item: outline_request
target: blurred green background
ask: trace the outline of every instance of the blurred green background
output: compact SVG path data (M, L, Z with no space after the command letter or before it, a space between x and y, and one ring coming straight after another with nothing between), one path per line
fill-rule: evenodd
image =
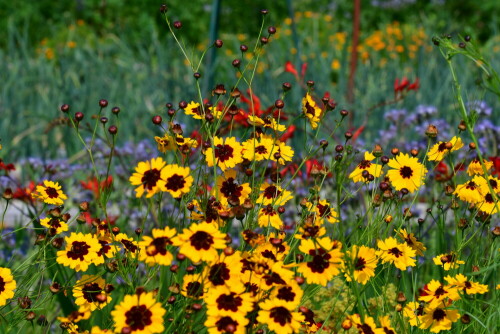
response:
M273 36L257 68L254 89L266 107L280 96L282 82L289 81L295 86L286 101L290 115L300 114L300 100L304 93L300 83L310 79L314 80L318 99L327 91L337 100L339 107L353 110L360 116L372 106L393 97L393 80L407 76L411 81L420 78L421 88L401 103L376 109L372 119L377 120L390 108L406 108L410 110L420 104L435 105L440 111L440 117L456 123L454 100L449 73L438 50L432 46L431 37L443 33L470 35L494 64L500 57L500 41L497 29L500 7L497 1L441 1L383 0L361 1L361 21L359 54L354 101L346 101L354 1L298 0L265 1L261 0L227 1L198 0L187 3L181 1L167 2L169 20L182 22L182 29L176 32L190 55L197 59L216 37L224 40L224 47L216 50L215 57L201 67L204 96L208 98L215 82L231 87L237 80L231 61L242 57L239 51L240 44L254 45L263 20L259 9L268 8L265 26L275 25L279 33ZM0 156L11 159L32 155L61 156L76 154L81 147L68 127L58 125L59 106L64 103L71 104L71 113L83 111L87 121L98 112L98 100L104 98L122 109L119 121L119 141L150 138L157 133L149 120L156 114L165 115L165 102L192 101L197 98L192 72L183 59L159 10L160 2L151 0L126 2L115 0L95 0L19 2L0 0L0 69L2 80L0 91L0 137L3 148ZM461 77L470 100L485 99L493 106L498 106L498 101L475 84L482 74L473 64L460 60ZM299 70L307 63L306 76L297 78L283 69L288 60ZM376 138L382 125L374 121L369 123L364 135L367 140ZM352 125L354 129L363 122L363 117L356 117Z

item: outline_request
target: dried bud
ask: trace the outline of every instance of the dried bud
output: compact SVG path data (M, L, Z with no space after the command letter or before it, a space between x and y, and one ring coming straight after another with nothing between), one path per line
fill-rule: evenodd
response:
M397 299L396 299L398 303L405 303L407 299L404 293L404 292L399 291L397 295Z
M438 133L438 130L436 126L431 124L426 128L425 135L430 138L436 138Z
M463 324L469 324L471 321L470 316L467 314L463 314L465 315L462 315L461 319L460 319Z
M9 200L13 198L13 193L11 188L6 188L3 194L3 198L7 200Z
M469 225L468 220L464 218L460 218L458 222L458 228L462 230L466 229Z
M32 305L31 299L29 297L25 296L26 297L18 298L18 304L21 309L26 309L31 308L31 303Z
M62 247L64 240L64 238L60 237L58 238L56 238L52 240L52 246L57 249L60 249Z
M36 316L35 312L31 311L30 311L26 314L25 319L28 321L32 321L34 320Z
M458 126L458 129L461 131L466 131L467 128L466 125L465 121L461 120Z
M500 226L498 225L490 232L492 233L494 237L496 237L500 236Z
M61 285L59 283L55 282L49 287L49 291L50 289L51 293L56 294L61 291Z
M373 155L378 158L379 157L381 157L383 153L383 150L381 146L382 145L376 144L373 149L372 152Z

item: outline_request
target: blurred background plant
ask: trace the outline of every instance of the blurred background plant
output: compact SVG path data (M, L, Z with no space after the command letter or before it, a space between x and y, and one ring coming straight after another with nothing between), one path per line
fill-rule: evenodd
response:
M443 61L432 47L430 36L441 33L469 33L493 65L499 57L497 26L500 10L494 1L439 1L385 0L361 1L359 57L355 80L354 100L347 99L349 68L349 54L351 50L353 1L302 0L298 1L246 1L232 2L197 0L186 6L179 2L168 3L169 9L183 25L179 32L181 40L191 52L199 54L217 38L224 40L223 48L214 50L200 70L204 77L203 94L207 96L217 82L226 82L235 75L231 65L234 58L251 57L251 52L241 55L240 44L251 44L261 27L255 12L264 7L269 9L269 22L278 28L256 71L256 93L264 105L271 105L280 87L271 86L270 82L290 81L293 86L290 113L299 113L304 82L312 76L320 87L331 87L330 92L340 107L355 111L350 125L354 131L363 125L365 139L369 140L380 137L380 125L374 121L393 109L415 110L423 102L438 109L440 116L450 124L458 124L453 97L449 92L453 83ZM184 64L178 50L167 36L166 27L157 10L158 3L150 0L127 4L114 0L54 2L45 0L22 5L0 0L0 29L5 32L5 38L0 39L0 69L3 79L0 102L0 138L4 140L3 157L13 159L40 153L52 158L77 154L79 145L71 139L66 141L69 128L58 124L58 105L70 102L75 112L98 113L93 102L105 97L112 104L119 101L123 116L133 120L125 123L122 132L130 135L129 139L145 138L153 129L144 125L144 119L165 111L165 102L176 104L189 96L195 97L194 85L179 85L194 80ZM484 100L497 116L498 102L475 85L481 71L473 64L459 61L464 85L469 87L469 101ZM414 82L418 77L420 89L403 100L386 105L384 101L392 100L395 81L405 77ZM317 92L319 99L324 92Z

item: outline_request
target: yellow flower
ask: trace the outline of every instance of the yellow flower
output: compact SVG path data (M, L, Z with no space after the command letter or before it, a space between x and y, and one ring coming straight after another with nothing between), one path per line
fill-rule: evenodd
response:
M424 313L421 317L421 323L419 328L424 329L430 328L431 333L437 333L443 330L450 330L453 323L457 321L460 317L460 315L457 310L448 309L437 307L424 307Z
M345 275L347 281L352 281L352 276L358 282L362 284L366 284L371 277L375 276L375 270L378 261L376 255L376 250L365 246L361 246L353 245L351 249L348 252L347 250L344 258L345 262L343 268Z
M229 202L232 205L238 205L244 203L245 199L247 199L251 191L250 187L248 183L239 184L236 179L237 173L234 169L225 171L223 176L217 176L216 187L212 190L212 194L220 201L223 206L227 206Z
M403 314L406 319L407 317L407 319L411 326L419 326L422 322L421 318L423 314L424 308L420 304L420 303L412 301L412 302L407 303L403 310Z
M104 279L99 276L91 275L83 275L81 279L77 281L73 289L73 295L75 299L75 304L81 307L86 308L90 308L91 312L97 309L101 309L107 305L112 299L105 291L106 283Z
M364 156L364 160L361 161L354 170L348 177L355 182L368 182L367 178L362 177L363 171L367 171L371 175L375 177L379 177L382 172L382 167L381 165L370 162L376 158L371 152L365 152Z
M16 288L16 282L13 277L11 270L7 268L0 267L0 306L6 305L8 300L14 297L14 291Z
M163 333L165 329L163 316L165 315L166 311L159 302L156 301L153 293L140 293L142 294L126 295L121 303L115 306L114 310L110 313L115 324L115 332L121 333L125 330L129 333L150 334L157 333Z
M167 134L166 134L162 137L155 136L154 138L157 143L157 147L160 152L163 153L176 149L176 145L175 141L173 137Z
M328 236L314 241L310 239L302 240L298 250L311 257L307 260L305 260L299 264L298 272L302 273L308 282L325 286L332 278L338 274L343 263L341 249L342 246L340 242L336 241L332 241Z
M386 173L395 189L398 190L405 188L411 193L412 193L424 184L424 178L427 172L427 170L423 164L419 163L417 158L411 157L407 154L400 153L399 155L394 158L389 160L388 164L392 169Z
M229 287L222 285L210 288L206 294L204 300L207 306L207 315L212 316L222 316L226 315L235 316L240 319L244 319L247 313L253 310L253 301L250 293L245 292L245 288L242 284L234 287Z
M193 101L191 102L190 102L184 110L186 115L190 115L191 116L195 119L203 119L205 116L204 110L203 110L201 105L198 103Z
M69 237L65 237L66 247L64 250L57 252L57 257L56 261L61 264L77 271L86 271L90 264L97 262L99 258L98 252L101 250L101 246L97 238L91 234L75 233L71 233Z
M183 275L183 282L181 292L183 296L197 300L203 298L204 294L209 289L204 285L203 281L203 277L199 274L195 274L193 275Z
M246 327L249 321L248 319L244 317L238 316L238 314L231 314L229 315L208 315L206 320L204 324L208 329L208 334L224 334L228 333L227 329L230 327L231 329L231 333L238 334L243 334L247 333Z
M433 146L429 151L427 155L429 161L440 161L449 153L457 150L463 147L464 145L461 138L455 136L448 142L440 141Z
M223 172L227 169L235 167L238 164L242 162L242 145L237 141L235 137L229 137L224 139L219 137L214 137L214 149L211 147L207 149L204 153L206 158L207 165L210 167L214 166L214 164L218 165Z
M259 226L264 227L272 226L273 227L277 229L281 229L283 227L283 223L278 213L273 207L270 203L268 205L260 209L258 215L258 222Z
M269 116L263 119L257 116L251 115L249 116L248 117L247 122L251 125L260 127L269 128L275 131L282 132L286 130L286 126L278 123L277 122L273 117Z
M327 200L323 199L324 200L318 200L318 201L315 206L312 202L307 202L306 206L309 211L317 215L318 217L326 219L329 223L334 223L338 222L338 214L335 210Z
M271 155L270 160L275 161L280 164L283 165L285 164L285 161L292 161L293 155L294 157L294 152L292 148L283 142L278 139L275 143L274 153Z
M223 253L212 261L205 267L202 276L205 280L205 286L209 288L224 285L230 287L236 287L242 284L240 280L240 274L243 268L243 264L241 261L241 252L236 251L232 255L228 256Z
M456 300L460 299L457 288L450 285L445 286L440 282L436 280L432 280L424 287L424 292L419 298L419 300L429 303L430 307L437 307L447 305L447 300Z
M226 247L226 235L220 232L216 225L203 222L199 224L193 224L183 230L183 233L176 236L172 240L174 246L179 246L179 252L185 255L195 263L202 261L211 261L218 257L217 249L222 249Z
M291 192L283 189L279 186L267 183L261 185L260 191L261 192L256 202L258 204L268 205L269 204L278 206L282 206L291 199L293 198Z
M45 185L37 185L35 192L31 195L35 198L38 198L47 204L51 204L60 206L64 204L64 200L68 198L61 189L61 187L58 182L53 182L48 180L44 180L43 183Z
M480 163L479 159L475 158L477 159L472 160L467 169L467 172L469 176L476 175L474 174L482 175L484 174L481 163ZM488 171L492 168L493 164L493 162L491 161L483 160L486 170L487 171Z
M315 101L314 101L309 93L307 93L305 97L302 100L302 110L305 116L308 118L311 125L312 129L316 129L322 115L322 111L317 105Z
M406 229L400 229L399 231L395 231L399 237L403 239L416 253L416 255L421 256L423 256L423 253L426 249L422 242L418 241L418 240L414 235L413 233L408 233L407 234Z
M377 328L377 327L373 318L368 316L365 316L363 322L360 317L359 314L354 314L348 317L354 327L361 333L385 334L386 332L381 328Z
M377 252L377 254L381 259L383 263L390 263L394 264L397 268L404 271L410 266L416 266L416 260L412 257L416 257L416 252L410 247L405 243L399 244L394 237L389 237L383 241L378 239L377 245L379 249Z
M179 198L184 194L189 192L193 183L193 178L190 174L190 168L178 166L176 163L172 165L168 165L163 169L162 178L165 181L164 185L164 189L160 189L168 192L175 198Z
M292 311L285 307L286 303L276 300L267 299L259 304L260 310L258 313L257 320L259 323L267 325L270 331L274 331L275 333L286 334L298 333L301 327L301 322L303 322L305 318L301 313Z
M166 162L160 157L154 158L151 161L139 162L135 169L136 171L129 179L129 180L133 186L140 186L135 189L136 197L141 197L145 192L147 193L146 197L149 198L155 194L161 191L165 188L165 174L167 172L165 169Z
M165 266L169 266L173 259L173 254L167 249L172 243L171 238L176 234L176 230L168 227L163 228L165 229L152 229L152 237L147 236L143 236L139 244L141 251L139 255L139 260L144 262L151 266L156 264Z
M457 185L456 190L455 188L454 194L458 196L460 200L470 203L474 204L479 203L484 201L483 193L487 188L480 186L486 183L486 180L480 176L475 176L472 180L467 182L463 184Z
M274 144L274 139L268 136L262 135L261 136L248 139L247 141L243 143L243 157L250 161L259 161L271 159L275 152L276 152L276 148Z
M457 258L456 254L452 253L447 253L449 254L441 254L433 258L433 262L437 265L442 266L445 271L458 268L460 264L464 264L466 262L457 259Z
M454 287L461 291L465 292L467 294L483 294L488 292L488 286L480 283L469 281L467 277L462 274L457 274L455 277L447 276L444 278L448 283L449 285Z
M68 224L61 218L63 217L47 217L40 220L40 224L43 226L48 228L49 230L50 235L54 235L59 234L63 232L68 231Z

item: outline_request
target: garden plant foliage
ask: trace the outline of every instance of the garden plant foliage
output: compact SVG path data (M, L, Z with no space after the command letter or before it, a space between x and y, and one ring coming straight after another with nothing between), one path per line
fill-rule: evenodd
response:
M1 225L0 254L0 332L5 333L242 333L499 333L500 196L500 131L494 108L484 100L470 99L467 90L472 77L460 69L473 67L478 89L497 104L500 96L500 76L471 35L440 35L430 39L423 29L395 22L365 34L355 50L346 33L320 34L332 25L332 18L307 11L286 20L278 29L269 23L269 10L251 13L260 19L253 41L238 35L214 40L203 46L189 47L192 36L183 34L187 21L177 20L175 8L159 7L164 30L152 48L173 58L168 66L158 59L142 80L150 80L163 69L179 101L166 103L161 110L153 106L146 125L136 123L126 105L115 106L103 98L82 108L71 103L72 95L46 123L45 134L24 152L37 152L41 146L53 145L56 156L15 154L17 145L41 131L40 124L5 137L9 124L1 126L0 158ZM408 77L391 70L391 62L415 66L425 55L446 77L436 85L449 85L445 92L434 92L450 105L437 107L423 102L422 84L431 84L436 72ZM379 78L378 93L364 94L362 85L352 91L356 99L336 97L336 90L350 89L345 75L352 49L359 58L360 70L394 75L389 80ZM58 71L60 88L70 81L86 84L72 75L92 77L96 72L64 72L72 44L60 48L41 45L42 59L61 63L40 68ZM329 54L307 54L308 47L324 39L335 45ZM330 76L323 82L313 80L316 66L324 66ZM303 43L291 42L298 26L306 31ZM295 57L284 62L272 51L282 48ZM134 93L109 84L127 102ZM212 51L224 51L229 62L215 59ZM146 97L150 103L162 95L158 92ZM83 21L73 27L75 34L87 24ZM276 82L275 70L288 79ZM38 82L35 89L51 96ZM26 69L12 65L13 72ZM104 70L104 60L95 65ZM167 52L158 45L168 43ZM15 91L8 87L6 97Z

